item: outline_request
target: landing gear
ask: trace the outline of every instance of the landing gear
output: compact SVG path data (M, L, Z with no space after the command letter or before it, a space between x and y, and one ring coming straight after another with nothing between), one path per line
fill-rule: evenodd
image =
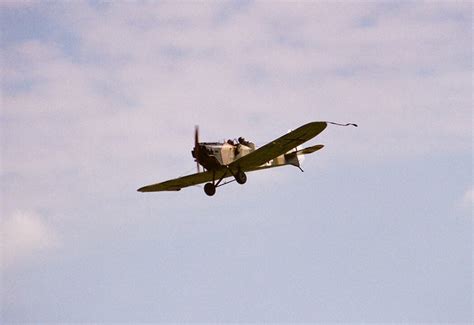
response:
M243 171L239 170L238 170L236 174L234 176L237 183L241 184L245 184L247 180L247 176L246 175Z
M225 185L231 182L236 181L240 184L245 184L247 180L247 177L245 173L239 169L235 174L229 169L227 169L216 182L216 171L213 171L213 173L212 182L206 183L204 186L204 191L208 196L212 196L216 193L216 189L217 187ZM228 172L229 173L234 177L234 180L229 181L221 184L221 183L226 176Z
M205 193L209 196L213 196L215 194L216 190L216 188L213 183L206 183L204 187L204 189Z

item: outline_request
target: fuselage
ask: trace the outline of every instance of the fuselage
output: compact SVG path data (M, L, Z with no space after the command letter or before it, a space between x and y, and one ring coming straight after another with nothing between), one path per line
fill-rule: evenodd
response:
M236 160L256 150L255 144L247 141L242 141L242 143L230 140L226 142L206 142L200 143L197 152L195 147L191 152L196 161L207 170L217 170L229 165ZM299 166L298 158L295 149L287 154L281 155L259 166L255 166L252 170L281 166L290 164L292 165Z

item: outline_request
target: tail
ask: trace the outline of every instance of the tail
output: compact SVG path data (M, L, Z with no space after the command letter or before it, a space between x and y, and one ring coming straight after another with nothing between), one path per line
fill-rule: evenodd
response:
M323 148L325 146L321 144L313 146L307 148L301 149L285 154L285 161L286 163L297 167L303 172L302 168L301 167L301 163L304 159L304 155L310 154L319 150Z
M321 144L319 144L307 148L301 149L297 151L296 152L297 155L303 155L310 154L323 148L325 146Z

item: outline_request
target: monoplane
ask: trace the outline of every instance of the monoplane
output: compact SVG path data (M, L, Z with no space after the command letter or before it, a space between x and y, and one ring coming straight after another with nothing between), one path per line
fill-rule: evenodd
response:
M236 140L228 140L224 142L199 142L199 130L196 125L194 139L194 147L191 153L197 164L197 173L192 174L139 188L138 191L143 192L172 191L178 191L183 188L204 183L204 192L209 196L214 196L216 188L235 181L240 184L245 184L247 180L246 173L259 170L288 165L296 166L302 171L300 164L301 156L313 153L325 147L320 143L300 150L299 146L318 135L330 124L342 126L358 126L352 123L343 124L331 122L318 121L306 124L274 140L259 148L255 144L240 137ZM229 176L234 179L225 181ZM201 165L205 170L200 170Z

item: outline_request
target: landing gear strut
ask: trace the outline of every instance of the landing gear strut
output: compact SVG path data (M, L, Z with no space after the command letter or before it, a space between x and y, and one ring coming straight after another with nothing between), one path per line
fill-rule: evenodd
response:
M213 196L216 192L216 188L220 186L222 186L231 182L236 181L240 184L245 184L247 180L247 177L245 173L239 169L235 174L229 169L224 172L224 173L219 179L216 183L215 175L216 171L213 171L213 175L212 182L206 183L204 186L204 192L209 196ZM226 176L228 172L229 173L233 176L234 176L234 180L229 181L221 184L221 183Z

